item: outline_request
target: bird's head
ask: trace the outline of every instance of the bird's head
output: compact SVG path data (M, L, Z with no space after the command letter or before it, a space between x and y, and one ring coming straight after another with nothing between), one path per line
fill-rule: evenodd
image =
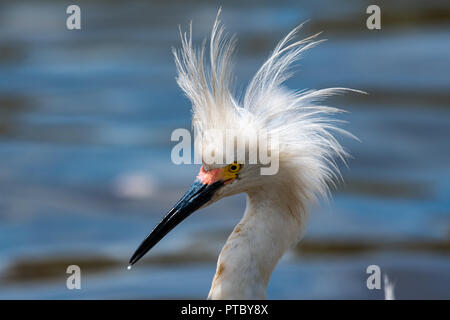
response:
M130 260L130 265L134 264L148 252L153 247L168 233L190 215L199 209L208 205L225 197L244 192L254 187L261 186L261 184L269 181L274 177L264 176L260 174L261 165L255 164L245 164L234 162L226 165L209 165L203 164L194 182L177 203L173 206L162 220L143 241Z
M327 117L340 112L340 110L315 103L328 96L348 90L344 88L333 88L304 91L291 91L280 86L289 76L289 67L304 51L320 42L314 41L315 35L295 42L291 41L300 28L295 28L278 44L268 59L257 72L247 89L242 101L236 102L229 88L231 80L231 58L234 46L234 38L228 39L224 37L223 29L217 18L213 28L209 47L210 67L204 65L205 49L204 45L198 50L192 46L192 35L182 34L182 51L174 51L175 61L178 71L177 82L192 103L193 119L193 127L203 138L202 154L220 156L225 160L227 151L222 154L223 136L212 133L211 129L224 132L230 129L235 133L231 140L244 136L246 143L251 140L252 132L267 133L270 141L278 142L265 144L267 152L277 164L274 173L262 174L267 164L259 158L253 162L249 161L250 148L247 144L242 153L230 161L210 162L202 158L203 164L194 182L188 190L140 245L130 260L131 265L137 262L171 230L195 211L224 197L244 192L250 193L259 190L273 191L282 189L302 205L318 196L328 195L328 186L339 173L335 160L336 156L342 159L347 155L333 134L337 132L347 134L347 132L335 126L337 120ZM256 134L258 140L261 135Z

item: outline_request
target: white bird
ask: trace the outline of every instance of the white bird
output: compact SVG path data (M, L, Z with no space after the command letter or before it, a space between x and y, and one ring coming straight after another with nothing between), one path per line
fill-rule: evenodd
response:
M191 102L193 111L193 127L203 139L198 148L223 155L223 142L211 133L233 129L239 135L245 136L252 130L263 131L278 138L278 145L268 145L272 154L278 154L279 169L275 175L262 175L260 170L263 164L232 161L222 164L203 164L193 185L145 239L130 260L130 267L143 256L171 230L193 212L222 198L243 192L247 193L247 205L243 218L233 230L220 254L208 299L264 299L270 276L283 254L301 238L306 223L308 206L319 197L328 197L329 187L340 175L335 161L336 157L343 160L348 155L334 136L336 132L352 136L336 126L337 120L329 117L342 111L317 103L330 95L350 90L345 88L330 88L318 90L291 91L281 86L290 75L288 68L306 51L324 40L315 41L317 34L302 40L293 41L301 26L294 29L279 43L251 81L241 102L231 93L231 61L235 42L234 37L227 37L219 20L220 8L213 27L209 45L209 67L205 66L206 42L196 49L192 43L192 23L189 34L181 34L182 46L180 51L173 50L178 71L177 82Z

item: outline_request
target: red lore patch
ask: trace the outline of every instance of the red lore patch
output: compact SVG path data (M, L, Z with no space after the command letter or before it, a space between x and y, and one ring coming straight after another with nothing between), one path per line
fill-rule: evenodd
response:
M208 185L212 184L221 178L222 174L222 168L214 169L207 171L204 168L204 166L202 166L199 173L197 177L203 184L207 184Z

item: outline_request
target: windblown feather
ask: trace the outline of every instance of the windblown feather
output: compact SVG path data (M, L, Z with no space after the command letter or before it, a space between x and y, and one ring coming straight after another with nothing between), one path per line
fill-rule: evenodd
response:
M181 34L182 46L180 51L173 50L178 71L177 82L191 101L193 109L193 126L200 135L210 129L222 130L231 129L243 130L250 127L278 135L280 170L284 170L298 186L303 200L313 200L318 195L327 197L328 187L335 178L340 176L335 158L343 159L348 156L333 134L338 133L352 136L348 132L336 126L340 121L329 117L342 111L338 109L322 105L320 101L329 96L351 90L346 88L330 88L318 90L296 91L285 89L282 85L292 74L290 68L294 62L298 60L303 52L324 41L316 39L319 33L298 41L293 41L303 25L296 27L277 45L267 60L257 72L249 84L242 102L238 103L230 92L232 59L235 46L235 37L225 37L223 28L219 21L220 9L212 30L209 47L210 67L205 67L206 40L197 50L192 43L192 24L189 34ZM207 143L214 143L214 137L209 138Z

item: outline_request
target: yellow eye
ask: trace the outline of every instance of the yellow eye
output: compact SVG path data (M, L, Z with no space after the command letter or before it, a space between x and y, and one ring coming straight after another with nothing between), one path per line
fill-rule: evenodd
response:
M231 173L236 173L240 171L242 166L243 165L236 163L234 163L227 166L227 170Z

